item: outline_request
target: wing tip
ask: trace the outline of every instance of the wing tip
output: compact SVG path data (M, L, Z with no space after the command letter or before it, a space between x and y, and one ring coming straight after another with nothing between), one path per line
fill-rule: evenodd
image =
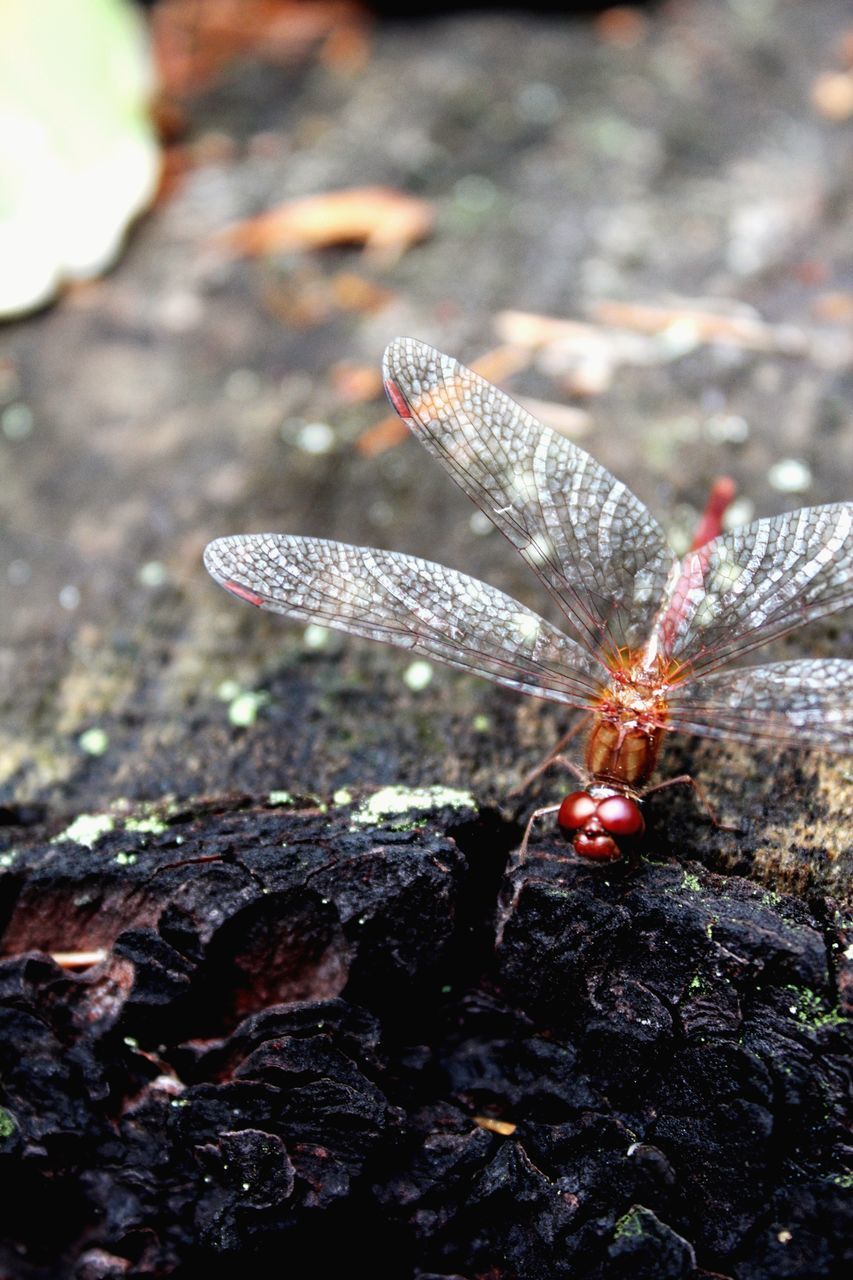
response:
M384 352L382 362L383 385L388 401L395 412L407 425L412 426L416 420L410 404L410 388L413 381L412 375L413 353L421 359L423 352L431 350L416 339L403 336L398 336L389 343Z
M401 335L394 338L387 344L382 357L382 368L383 378L386 383L395 379L400 360L406 345L414 340Z
M226 538L221 537L216 539L211 540L204 548L202 556L204 566L211 576L217 577L217 568L222 545L226 542Z
M439 361L449 359L442 352L419 339L403 335L399 335L391 340L385 349L382 360L383 376L396 382L400 374L412 367L412 356L416 357L416 363L422 367L432 360Z
M456 360L417 338L398 336L389 343L383 355L382 368L384 388L388 399L395 412L412 428L419 421L419 415L412 407L417 405L424 391L432 388L459 366Z
M265 598L246 584L239 581L235 575L236 569L232 552L234 544L233 537L226 536L213 540L203 550L203 562L207 571L215 581L232 595L257 607L265 605Z
M235 555L240 539L232 535L225 535L210 541L203 550L203 563L208 573L223 586L227 580L231 580L238 569Z

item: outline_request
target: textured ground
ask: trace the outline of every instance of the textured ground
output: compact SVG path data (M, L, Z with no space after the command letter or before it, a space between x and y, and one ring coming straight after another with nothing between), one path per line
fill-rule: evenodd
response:
M545 362L506 382L510 390L582 409L582 442L683 538L720 472L738 480L744 518L848 497L853 459L850 340L853 292L850 126L814 103L814 84L849 59L850 15L842 0L752 5L689 2L658 8L627 44L568 19L476 14L375 29L368 63L358 71L311 57L287 68L245 60L190 108L190 172L138 230L114 274L0 335L0 796L8 950L112 945L118 923L147 934L120 942L102 977L62 978L45 960L10 961L8 1005L74 1047L95 1111L53 1120L50 1141L29 1130L29 1182L39 1193L81 1167L69 1135L91 1124L88 1174L56 1237L75 1259L79 1231L115 1199L122 1155L104 1147L116 1117L160 1067L117 1061L114 1026L152 1053L167 1043L169 1072L202 1093L269 1037L261 1030L235 1042L235 1019L252 1010L223 996L209 1025L176 1026L195 965L212 981L207 949L174 906L174 887L134 893L110 915L64 907L92 873L91 852L76 864L58 838L78 818L112 806L174 800L218 853L224 796L250 796L257 817L275 792L317 797L346 829L332 795L390 785L464 787L490 815L462 851L489 864L465 881L444 820L432 822L430 853L475 894L428 935L441 954L466 955L461 920L488 934L502 863L525 805L506 793L563 728L558 711L436 667L426 688L411 687L406 654L332 637L325 642L231 601L208 580L199 561L206 540L223 533L276 528L398 548L451 564L545 608L521 562L411 440L368 458L355 443L386 411L379 400L348 400L340 365L376 368L389 338L406 331L470 361L498 343L494 318L504 308L591 320L600 331L568 393ZM644 866L631 886L567 882L522 894L495 962L477 951L450 1013L436 995L449 983L446 958L427 982L426 1026L391 1030L410 1002L392 982L387 1001L351 975L348 942L324 978L271 987L264 999L344 999L335 1060L362 1101L376 1170L346 1158L345 1222L363 1205L394 1220L394 1246L410 1269L549 1276L576 1233L574 1194L587 1224L571 1274L644 1274L632 1249L653 1238L649 1275L690 1275L690 1259L743 1280L840 1274L837 1197L844 1192L834 1115L844 1084L835 1056L838 941L832 904L849 893L851 793L849 760L673 741L660 772L695 771L740 835L713 831L681 795L656 800L648 854L684 859L688 872ZM290 196L363 183L384 183L431 199L438 213L434 236L391 263L349 249L228 261L211 241L215 231ZM580 1096L593 1041L600 1063L620 1055L618 975L632 983L631 1020L651 991L644 1071L655 1060L676 1079L665 1107L642 1070L631 1096ZM698 342L676 324L655 342L598 323L605 300L683 308L685 299L757 320L758 339ZM528 1143L505 1142L534 1216L556 1187L566 1208L529 1246L487 1234L502 1215L497 1133L468 1123L477 1108L534 1126ZM753 904L733 954L737 981L715 992L709 1029L684 1014L709 915L708 898ZM643 924L647 891L668 922L680 875L695 876L676 968L666 982L623 940ZM628 1130L675 1168L676 1192L663 1165L595 1200L608 1141L625 1150ZM267 1200L246 1210L260 1233L228 1224L236 1209L223 1190L222 1213L207 1200L197 1238L214 1251L230 1231L237 1250L281 1228ZM813 1151L805 1139L815 1095L772 1076L773 1044L792 1029L804 1075L832 1094ZM130 1219L94 1234L97 1247L176 1266L178 1244L147 1254L138 1236L155 1214L154 1201ZM623 938L613 955L576 963L563 912ZM851 626L842 618L793 639L787 653L850 655ZM562 1100L539 1102L530 1067L491 1060L505 1041L521 1054L557 1054L543 1075ZM272 1180L323 1196L324 1177L276 1147ZM416 1153L448 1136L443 1191L426 1191ZM695 1061L714 1053L726 1088L689 1096ZM480 1199L451 1224L440 1216L476 1167ZM140 851L117 817L93 849L136 857ZM233 1129L209 1112L192 1130L200 1148ZM207 1174L179 1170L170 1215L181 1224L185 1188ZM50 895L50 926L22 908L37 885ZM103 1026L88 1011L102 981L114 992ZM154 934L170 977L146 986ZM230 1048L187 1051L191 1036L231 1036ZM479 1044L501 1103L476 1084ZM554 996L578 982L579 1003L555 1013ZM738 1129L763 1145L759 1154L726 1145ZM242 859L259 838L253 827L226 850ZM763 944L777 957L769 989L760 980ZM690 860L753 879L708 879ZM337 903L329 934L339 940L349 911ZM821 1024L803 1049L802 1008ZM724 983L710 957L697 980ZM791 912L796 941L778 958ZM657 1217L624 1220L635 1202ZM775 907L766 890L801 895ZM392 1178L388 1150L408 1153ZM782 1247L797 1223L799 1253ZM554 947L564 969L541 968ZM287 1142L286 1113L270 1129ZM364 1065L381 1041L381 1065Z
M743 1280L846 1275L853 1207L847 1169L850 1038L844 1019L851 987L850 935L831 911L672 859L608 872L540 858L500 879L507 848L499 826L456 798L428 813L380 816L380 806L321 809L239 803L139 811L98 830L81 824L19 854L1 898L10 958L0 965L0 1063L4 1084L0 1162L7 1188L0 1213L0 1270L14 1276L237 1275L248 1265L273 1269L284 1254L313 1258L313 1275L339 1275L338 1248L367 1253L373 1276L635 1277L662 1280L717 1273ZM104 960L74 975L47 958L71 936L81 948L105 948Z

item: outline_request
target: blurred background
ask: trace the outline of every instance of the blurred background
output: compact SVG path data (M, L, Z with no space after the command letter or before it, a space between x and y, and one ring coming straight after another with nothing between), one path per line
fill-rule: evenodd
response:
M0 758L0 813L7 824L132 800L238 791L331 794L344 786L442 782L497 801L565 726L558 710L380 647L262 615L228 598L205 575L200 552L212 536L254 530L301 532L417 553L481 577L545 612L548 605L510 548L390 416L380 386L381 351L396 334L412 334L476 366L630 483L684 549L713 479L725 472L739 484L732 521L848 497L853 460L851 356L853 352L853 20L847 0L681 0L638 6L373 8L343 0L161 0L144 8L117 0L7 0L0 14ZM673 747L672 764L713 778L723 817L747 779L765 843L808 802L811 840L837 829L843 768L837 760L767 762L767 755L690 744ZM839 623L797 638L799 653L849 652L849 630Z

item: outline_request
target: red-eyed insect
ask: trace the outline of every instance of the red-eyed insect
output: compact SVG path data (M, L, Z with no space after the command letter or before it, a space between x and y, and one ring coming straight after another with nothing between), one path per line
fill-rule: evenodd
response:
M233 594L259 607L407 648L529 694L580 708L589 724L583 770L559 754L570 733L542 764L561 763L582 780L584 788L532 815L522 849L535 819L553 811L578 856L616 860L643 832L642 800L654 789L693 779L683 777L649 787L664 732L674 730L750 742L768 741L849 751L853 745L853 660L823 659L734 666L749 651L853 602L853 503L830 504L763 519L715 537L678 559L652 515L632 493L578 446L547 428L486 380L417 340L397 338L385 351L385 387L392 405L416 436L517 549L561 609L565 632L493 587L448 568L395 552L291 535L265 534L219 538L206 547L205 564L212 576Z

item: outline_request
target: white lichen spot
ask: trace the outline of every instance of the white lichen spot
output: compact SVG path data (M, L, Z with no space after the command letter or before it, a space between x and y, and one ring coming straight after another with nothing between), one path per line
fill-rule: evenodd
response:
M319 651L323 649L327 646L330 635L330 629L317 623L312 623L305 627L303 634L303 643L306 649L313 651Z
M810 468L802 459L788 458L779 461L772 466L768 473L768 483L779 492L788 493L800 493L806 491L812 483L812 476Z
M243 728L252 726L256 721L259 709L269 699L266 694L254 691L244 691L234 698L228 709L228 719L233 726Z
M657 337L655 346L667 359L677 359L692 352L700 343L701 339L698 325L693 318L685 316L673 321L663 329Z
M477 807L471 792L436 785L422 788L408 788L400 786L389 786L381 789L361 804L352 819L352 826L366 826L386 823L387 818L399 818L415 812L449 807L459 809Z
M371 525L378 528L385 528L393 523L395 513L392 504L383 500L378 500L370 504L367 510L367 517Z
M489 717L483 713L479 713L473 718L472 727L474 732L480 734L484 734L489 732L491 728L491 721Z
M25 439L30 435L33 429L34 417L32 410L28 405L22 402L17 402L7 406L0 415L0 429L8 440L13 442Z
M750 428L746 419L739 415L722 413L714 413L705 421L705 433L708 438L717 443L730 443L739 444L743 443L749 438Z
M58 595L59 603L62 608L70 612L74 611L79 606L81 598L79 588L73 584L67 584L60 589Z
M239 695L241 691L241 687L237 681L232 678L221 681L216 690L216 695L219 700L226 702L230 702Z
M145 563L139 568L137 575L138 582L145 587L154 589L162 586L166 582L167 574L165 565L159 561L153 560Z
M722 521L724 529L729 530L751 523L755 515L755 503L747 497L741 496L734 499L729 505L723 515Z
M135 833L148 834L163 834L167 829L167 823L160 818L151 816L143 817L130 817L125 820L124 826L126 831Z
M115 829L116 819L110 814L81 814L57 837L57 841L71 841L92 849L101 837Z
M123 866L133 866L137 861L137 856L136 854L120 851L115 856L114 860L116 864Z
M293 794L286 790L274 790L269 793L267 802L269 806L288 806L294 803L294 799Z
M434 672L431 664L424 660L416 660L407 667L403 674L403 681L412 692L419 692L427 688L432 681Z
M352 792L347 788L340 788L333 793L333 801L336 805L343 806L350 804L352 801Z
M484 512L477 510L469 517L469 528L471 532L478 536L485 536L494 530L495 526L489 518Z
M298 432L296 441L299 447L305 452L312 455L321 455L329 452L333 447L335 440L333 429L325 422L312 422L304 425Z
M94 757L103 756L109 747L109 736L102 728L94 727L83 732L78 738L78 745L83 752Z

